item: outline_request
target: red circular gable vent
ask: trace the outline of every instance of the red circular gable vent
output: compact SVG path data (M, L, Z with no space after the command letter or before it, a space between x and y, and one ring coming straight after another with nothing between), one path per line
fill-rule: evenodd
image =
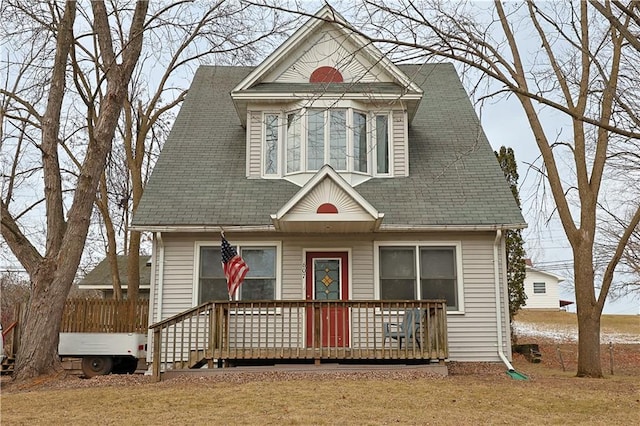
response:
M330 203L324 203L318 207L317 212L319 214L337 214L338 210L336 206Z
M332 67L328 66L323 66L316 69L311 75L309 79L309 83L343 83L343 77L341 73L336 69Z

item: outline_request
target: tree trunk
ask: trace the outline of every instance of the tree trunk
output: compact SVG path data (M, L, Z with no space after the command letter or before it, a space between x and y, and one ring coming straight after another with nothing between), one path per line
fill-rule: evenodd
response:
M106 178L106 174L104 172L101 177L100 190L101 197L96 201L96 205L100 211L104 221L104 226L107 237L106 255L111 273L111 279L113 290L113 299L118 300L122 300L123 298L121 282L119 274L119 269L117 255L117 250L116 235L108 207L108 198Z
M131 231L130 236L130 242L128 258L128 265L127 269L128 273L127 296L128 300L134 302L138 299L140 279L139 255L140 249L140 231Z
M61 274L61 269L57 268L56 260L45 259L38 271L32 278L32 290L21 329L21 341L16 358L14 380L19 381L29 379L41 375L51 375L63 370L57 353L62 316L66 298L71 286L72 278Z
M594 273L592 257L592 243L584 242L574 250L574 264L575 286L578 326L578 362L577 377L603 378L600 360L600 326L601 310L596 301L594 285Z

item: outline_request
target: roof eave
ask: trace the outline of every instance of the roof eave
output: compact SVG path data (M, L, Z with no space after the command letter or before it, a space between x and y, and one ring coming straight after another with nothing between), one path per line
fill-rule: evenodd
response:
M179 233L218 233L223 230L227 232L242 233L259 233L264 232L268 233L281 232L272 224L270 225L164 225L135 225L130 228L133 230L144 232ZM458 224L430 225L405 225L387 224L383 225L379 223L375 232L485 232L490 231L494 232L498 230L504 231L518 229L523 229L527 227L526 223L503 224L478 224L462 225ZM271 215L272 220L277 215Z

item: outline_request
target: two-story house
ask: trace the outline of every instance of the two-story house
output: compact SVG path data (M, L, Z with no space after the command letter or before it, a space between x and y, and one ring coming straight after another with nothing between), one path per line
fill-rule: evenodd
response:
M454 67L450 63L394 64L364 37L349 30L348 22L326 6L256 67L202 66L197 70L188 94L155 167L134 220L134 229L154 233L149 323L157 323L153 350L161 352L163 368L193 367L219 360L261 359L337 359L497 361L511 359L503 230L526 226ZM221 230L249 266L249 272L230 303L220 255ZM406 323L408 310L419 309L417 329Z

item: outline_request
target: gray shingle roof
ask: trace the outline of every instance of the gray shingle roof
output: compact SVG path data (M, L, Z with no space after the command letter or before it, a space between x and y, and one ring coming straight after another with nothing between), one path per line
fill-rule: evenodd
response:
M82 286L90 285L112 285L111 277L112 275L108 259L105 258L78 283ZM146 264L150 261L150 256L139 256L139 263L140 285L145 286L150 286L151 266ZM127 266L128 256L124 255L118 255L117 257L118 271L121 283L124 286L128 285Z
M409 129L410 161L410 178L373 179L355 188L379 211L386 214L382 225L487 225L524 224L524 220L512 196L492 150L479 125L479 121L453 66L449 64L427 64L423 65L400 65L401 69L423 89L424 97ZM245 135L229 92L254 68L201 66L195 76L188 94L151 176L134 219L134 226L271 225L270 214L277 212L300 188L288 181L247 179L245 175Z

